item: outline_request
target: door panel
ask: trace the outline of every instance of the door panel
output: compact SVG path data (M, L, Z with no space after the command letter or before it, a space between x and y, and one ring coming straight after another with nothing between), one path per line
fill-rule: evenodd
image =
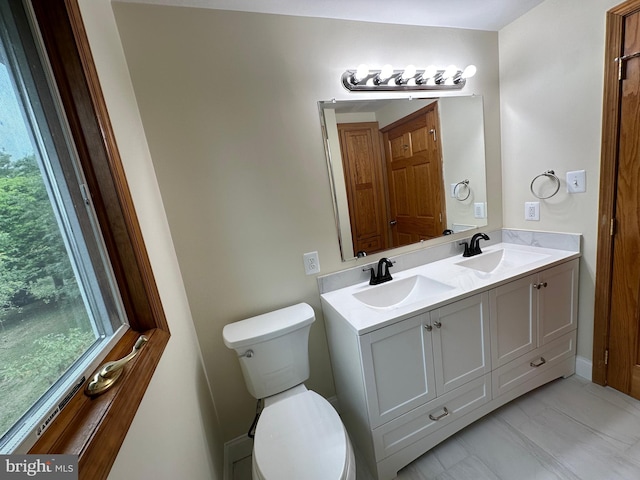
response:
M365 386L371 410L369 414L371 426L376 427L436 397L431 339L431 334L425 327L428 323L428 316L423 314L360 337L362 355L364 368Z
M531 275L493 289L489 292L490 298L490 310L492 318L491 327L491 345L492 365L495 367L504 365L532 350L537 348L537 300L536 291L532 286L536 281L537 275Z
M460 386L473 379L490 372L490 355L489 310L488 293L482 293L451 304L430 312L431 323L434 328L433 341L433 349L436 378L436 390L438 395L442 395Z
M399 246L441 236L446 223L444 201L441 146L437 134L439 127L439 120L436 101L401 122L397 122L383 129L386 156L389 197L390 201L390 219L395 222L392 228L393 246Z
M618 156L614 206L615 228L612 251L609 323L609 361L607 371L607 383L614 388L640 399L640 379L639 316L640 266L640 191L637 186L640 175L640 122L640 57L632 57L623 62L619 108L619 131L617 148ZM623 32L624 55L632 55L640 50L640 13L635 13L625 17Z
M383 167L378 126L377 122L365 122L367 123L339 124L338 127L349 206L354 252L364 251L369 254L386 248L386 235L387 231L384 192Z
M545 271L540 274L538 283L544 285L538 292L539 328L539 347L567 333L576 328L577 316L577 299L578 263L572 261Z

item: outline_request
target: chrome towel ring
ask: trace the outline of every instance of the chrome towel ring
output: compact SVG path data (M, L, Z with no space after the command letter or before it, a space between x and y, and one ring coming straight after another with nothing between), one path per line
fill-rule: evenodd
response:
M469 181L470 180L466 179L462 181L457 183L456 183L453 190L453 194L457 201L464 201L468 199L470 195L471 191L469 185ZM464 195L464 189L466 189L466 195Z
M560 180L555 174L554 170L549 170L540 174L533 178L530 185L530 190L533 195L537 198L542 199L547 199L552 197L557 194L560 188ZM552 180L555 184L555 188L553 192L549 195L545 196L538 194L534 188L534 184L538 179L544 177Z

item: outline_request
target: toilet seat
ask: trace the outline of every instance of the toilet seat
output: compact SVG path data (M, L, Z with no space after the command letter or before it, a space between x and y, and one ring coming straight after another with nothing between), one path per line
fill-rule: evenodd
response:
M262 412L257 425L254 441L253 460L254 480L339 480L355 478L355 468L352 448L343 425L336 411L323 397L312 391L307 390L301 393L285 398L266 407Z

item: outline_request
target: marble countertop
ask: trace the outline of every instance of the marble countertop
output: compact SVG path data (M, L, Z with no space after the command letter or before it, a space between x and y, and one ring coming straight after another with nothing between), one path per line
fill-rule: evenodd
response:
M377 286L370 286L367 281L322 294L323 308L331 308L347 321L350 326L359 334L364 334L402 320L437 308L444 305L567 261L579 257L581 252L509 243L500 243L483 247L483 254L469 258L478 260L484 256L498 255L500 249L508 253L496 268L487 273L460 265L465 259L459 255L442 259L395 273L390 269L393 281ZM368 290L383 287L417 275L435 280L448 286L446 290L436 288L434 292L423 295L410 294L404 301L389 307L371 307L357 300L354 294ZM514 258L522 261L511 262L508 258Z

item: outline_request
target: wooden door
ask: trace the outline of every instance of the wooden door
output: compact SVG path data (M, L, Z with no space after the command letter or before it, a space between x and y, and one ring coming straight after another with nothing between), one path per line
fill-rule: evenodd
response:
M441 146L439 135L439 120L436 101L426 107L382 129L384 137L390 210L389 219L392 230L392 241L394 247L411 244L419 241L441 236L446 224L444 201Z
M338 128L347 192L354 253L362 251L371 254L385 249L387 228L383 174L383 164L380 143L380 135L377 122L362 122L364 123L338 124Z
M594 359L593 378L595 382L605 384L640 399L640 306L639 302L640 280L640 125L640 30L640 0L626 2L607 13L607 46L606 50L602 158L600 196L599 229L594 336Z

